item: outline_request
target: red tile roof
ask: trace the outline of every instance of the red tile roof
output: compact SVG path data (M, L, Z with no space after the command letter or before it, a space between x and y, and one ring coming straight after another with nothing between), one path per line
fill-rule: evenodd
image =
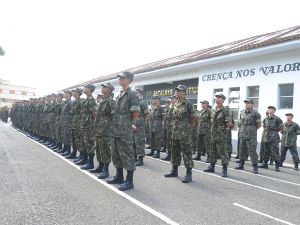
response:
M300 26L296 26L290 28L256 36L220 45L181 55L150 63L136 67L128 69L127 70L135 74L152 71L173 66L181 64L188 63L201 60L229 54L244 51L272 45L289 41L300 39ZM114 79L119 72L102 76L68 88L72 88L84 85L90 83L97 83L109 80Z

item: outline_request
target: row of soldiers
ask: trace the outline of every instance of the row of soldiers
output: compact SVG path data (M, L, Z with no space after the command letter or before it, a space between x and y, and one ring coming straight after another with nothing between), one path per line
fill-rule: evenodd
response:
M3 122L7 123L8 121L9 113L9 109L6 105L5 107L0 108L0 118Z
M14 126L24 131L32 138L40 142L69 159L74 159L74 163L81 166L82 170L88 170L92 173L99 173L98 179L103 179L109 176L108 168L111 160L116 168L116 176L106 181L111 184L120 184L119 190L127 190L133 188L133 174L135 167L143 165L143 159L145 155L145 142L148 132L150 137L150 151L148 155L156 158L160 158L161 144L163 139L163 150L167 151L166 161L171 158L172 168L164 177L177 177L182 157L186 168L186 174L182 182L187 183L192 181L192 169L193 165L192 148L195 143L195 133L197 142L198 158L200 153L206 152L209 165L205 172L215 172L215 165L218 159L221 159L222 167L222 177L227 177L228 162L231 156L230 144L231 140L231 130L233 126L232 114L229 109L223 105L226 98L223 94L215 95L215 106L211 108L208 101L201 101L201 111L197 112L189 100L185 98L187 87L183 84L175 88L175 94L165 102L165 109L160 106L160 96L153 96L151 110L143 100L143 92L139 89L134 92L129 86L133 80L134 75L126 70L118 75L122 90L115 101L112 95L114 88L110 83L102 84L102 94L96 102L92 95L95 89L95 85L89 84L82 89L66 90L62 93L54 94L46 97L15 104L11 110L11 119ZM244 164L250 154L254 173L258 173L258 159L256 151L257 139L257 130L261 125L261 119L259 113L253 110L253 100L245 100L245 109L241 112L239 120L239 164L235 169L244 169ZM263 122L265 140L261 149L263 162L259 167L266 168L266 164L272 156L276 164L276 171L279 171L278 166L282 160L278 157L277 138L276 144L272 142L275 132L281 132L289 141L292 137L287 128L284 128L284 123L280 123L277 130L272 126L275 116L270 105L269 109L270 113ZM94 169L94 160L95 152L99 163ZM296 156L297 150L293 155L296 169L298 162ZM289 145L281 145L285 147L281 152L289 149L293 153ZM126 181L124 180L123 169L127 171ZM81 98L82 92L86 95L85 99Z

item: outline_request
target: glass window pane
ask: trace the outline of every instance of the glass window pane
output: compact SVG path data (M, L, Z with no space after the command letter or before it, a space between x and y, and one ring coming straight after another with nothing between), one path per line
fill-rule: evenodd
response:
M293 96L294 92L294 84L283 84L279 85L279 96Z
M289 108L293 108L293 97L280 97L279 100L280 101L279 104L279 108L284 109L284 108L288 109Z
M252 87L248 87L248 97L259 97L259 86L254 86Z

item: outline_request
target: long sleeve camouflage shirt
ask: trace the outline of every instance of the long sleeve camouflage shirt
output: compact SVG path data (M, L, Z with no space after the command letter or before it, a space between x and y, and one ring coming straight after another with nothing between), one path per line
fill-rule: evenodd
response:
M292 147L296 146L297 142L297 135L299 135L300 133L300 128L298 124L294 122L288 123L290 122L286 122L282 124L282 129L281 134L282 132L281 145L288 147L292 146Z

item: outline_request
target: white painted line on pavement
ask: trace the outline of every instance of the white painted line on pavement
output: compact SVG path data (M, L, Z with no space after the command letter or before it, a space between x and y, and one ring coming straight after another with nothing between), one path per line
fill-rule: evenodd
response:
M168 224L173 225L179 225L179 224L161 213L155 210L141 202L127 194L121 191L120 191L115 187L100 179L88 172L80 169L80 167L79 167L72 162L57 153L53 152L53 151L42 144L28 137L24 134L20 132L19 133L23 135L33 142L39 145L50 152L54 155L60 158L76 169L83 173L87 175L99 183L100 183L114 192L128 200L137 206L150 213Z
M265 175L257 174L252 173L244 170L238 170L231 168L228 167L228 169L236 172L244 173L249 174L255 176L257 176L265 178L276 181L285 183L293 185L300 186L300 184L298 183L296 183L280 179L266 176ZM207 163L199 161L196 161L196 162L204 164L208 164ZM223 166L216 165L214 166L222 168L221 167ZM261 169L264 170L266 169Z
M235 180L231 178L224 178L220 176L213 173L207 173L203 171L195 169L192 170L209 176L213 176L221 179L225 181L229 181L245 185L259 189L274 193L288 197L300 200L300 197L292 195L278 191L267 188L262 187L257 185L255 185L241 181ZM153 157L148 157L146 158L150 158L150 159L162 162L169 164L172 164L169 162L158 159L152 158ZM180 166L183 168L184 168L184 166Z
M283 220L282 220L278 218L272 216L261 212L247 207L239 204L237 203L233 203L233 205L244 209L250 212L252 212L260 215L274 220L280 222L284 224L291 225L296 225L287 221Z

